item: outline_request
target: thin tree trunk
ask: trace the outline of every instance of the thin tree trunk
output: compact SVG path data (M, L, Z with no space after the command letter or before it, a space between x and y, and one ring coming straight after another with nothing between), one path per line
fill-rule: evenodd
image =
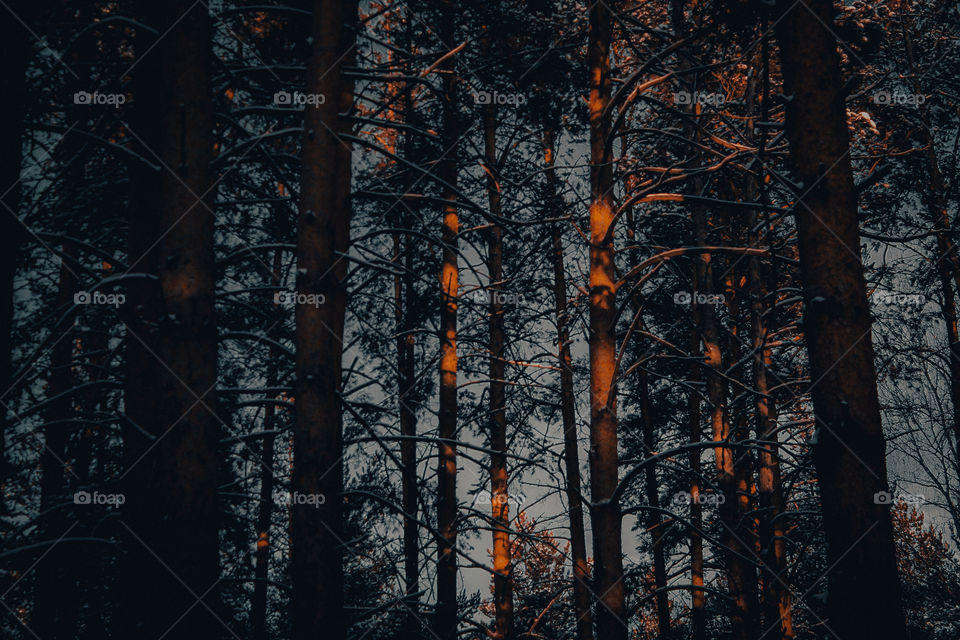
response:
M730 595L730 620L733 639L745 640L756 630L751 628L752 618L750 585L756 583L753 567L743 558L749 554L749 549L739 536L740 508L738 494L738 479L734 456L736 451L730 441L732 436L727 401L727 387L719 326L712 303L700 304L692 297L691 304L697 306L695 317L699 323L705 357L707 398L710 406L710 419L712 440L725 443L713 447L719 493L722 500L718 509L722 528L720 538L722 543L725 569ZM711 255L703 252L696 258L698 291L709 297L714 292ZM706 214L702 207L694 206L695 243L700 246L707 245ZM752 572L755 580L749 579Z
M701 461L702 452L698 445L702 439L701 412L701 403L699 385L702 378L700 362L695 362L691 365L690 376L690 388L688 400L689 416L689 436L692 447L688 457L691 473L689 486L690 524L689 542L691 559L691 584L695 586L691 593L691 614L692 640L706 640L706 630L704 575L703 540L702 536L703 524L702 505L700 501ZM699 325L696 306L692 304L691 311L694 323L690 336L690 347L691 357L699 358L701 353ZM697 267L694 271L694 282L697 282Z
M609 49L612 31L612 14L607 4L600 2L588 3L590 24L588 54L591 175L589 303L590 313L590 353L591 451L590 460L593 534L595 557L595 589L599 603L596 610L597 635L605 640L627 640L627 623L624 596L621 526L621 511L615 494L618 484L618 421L616 411L616 271L615 262L612 152L608 145L611 118L606 112L611 93Z
M12 369L11 355L12 344L14 279L21 248L25 238L25 231L20 219L20 179L22 156L22 137L24 122L27 56L29 52L27 37L29 33L17 20L7 19L0 24L0 53L4 62L4 70L0 77L0 95L5 96L0 105L0 172L0 203L3 209L0 224L0 232L7 246L0 253L0 400L6 405L0 405L0 516L7 512L4 487L9 469L6 457L6 434L8 423L6 404L9 404ZM10 11L30 22L29 13L24 11L31 3L19 0L10 4Z
M276 409L276 405L272 402L265 406L264 412L263 427L266 432L263 437L260 461L262 465L256 531L257 538L255 556L254 579L254 590L251 602L251 631L254 640L267 640L268 636L267 628L269 561L272 550L270 532L273 510L275 435L270 431L274 430ZM269 359L267 381L268 388L277 385L277 372L275 363L279 355L272 346L269 350ZM271 285L275 288L279 287L282 264L282 252L278 250L274 254L271 277ZM275 325L271 324L267 331L267 336L277 339L271 330Z
M312 50L307 69L306 93L326 96L322 105L305 108L300 205L296 239L297 293L307 298L295 308L296 381L294 415L294 457L291 490L300 496L322 496L322 505L292 504L291 513L292 639L311 640L321 636L335 640L345 638L347 626L343 603L343 556L344 552L343 495L343 432L341 398L343 337L347 296L345 282L347 264L341 256L348 251L351 214L352 147L340 136L352 130L346 117L353 108L353 81L344 71L354 60L358 4L354 1L316 0L313 10Z
M443 244L440 273L440 333L438 448L438 481L437 522L439 530L435 627L434 632L440 640L456 640L458 624L457 587L457 497L456 493L457 463L456 445L458 421L457 379L458 375L457 338L457 316L459 283L458 254L459 221L456 200L456 189L458 169L459 133L453 72L455 55L447 55L437 69L443 73L441 94L443 103L441 134L443 153L438 162L437 175L442 183L441 198L444 202L441 239ZM458 3L452 0L437 0L436 7L441 13L440 38L447 54L454 49L454 21L459 12Z
M72 252L65 248L59 276L58 290L54 312L58 320L53 330L56 341L51 351L51 362L47 393L48 398L55 399L46 413L45 445L40 458L40 510L43 520L43 540L51 544L70 530L67 503L67 445L69 436L75 425L76 411L69 393L74 384L73 359L75 333L73 327L76 316L74 305L74 295L78 289L78 281L75 273L68 263L72 258ZM61 543L50 547L40 560L37 569L36 605L34 615L36 632L44 637L67 638L75 624L73 607L76 585L71 588L70 583L77 577L74 573L76 566L72 561L76 552L69 544Z
M509 530L510 524L508 487L505 382L505 362L504 357L505 341L504 305L500 288L503 278L503 251L502 230L498 221L501 216L500 185L497 178L496 121L496 106L487 104L483 111L483 118L488 199L492 220L488 235L489 306L490 444L491 453L490 468L492 506L495 624L494 637L498 640L509 640L513 638L513 603Z
M570 531L575 612L577 619L577 640L593 640L589 569L587 559L581 487L581 472L579 460L579 445L577 437L573 375L569 336L566 285L562 232L559 222L552 225L552 238L554 279L555 316L557 325L558 357L560 368L561 414L564 436L564 457L566 476L566 490ZM554 165L555 143L553 130L547 128L544 132L546 175L549 203L559 209L560 202Z
M132 136L143 142L143 154L163 167L157 171L138 170L134 176L135 206L130 215L130 264L156 277L130 293L137 319L128 325L128 380L125 399L128 418L142 430L127 428L126 511L121 524L126 550L121 588L125 602L119 609L120 637L154 637L165 633L191 637L218 637L225 631L217 615L219 562L217 479L218 418L216 414L217 334L214 312L215 275L211 169L213 116L210 79L211 31L207 6L184 1L139 4L143 21L163 36L144 44L134 74L136 105ZM156 593L164 593L164 606L157 606Z
M827 26L832 24L834 8L831 0L802 0L803 6L784 4L775 27L780 42L785 94L791 96L786 112L786 128L791 148L791 160L806 191L795 208L804 299L804 332L810 359L813 404L816 420L813 455L818 474L828 555L828 625L839 638L881 637L892 640L907 638L900 596L889 506L876 503L875 494L888 489L885 460L885 445L879 408L870 315L861 260L856 197L849 154L849 142L836 39Z
M658 632L660 639L669 637L671 623L669 594L666 589L667 579L664 549L664 538L665 530L660 508L659 487L657 483L656 465L652 463L645 466L645 487L650 513L647 520L647 526L652 538L652 552L654 564L654 581L657 592L656 598L657 606ZM641 367L638 374L638 382L644 447L648 456L655 456L655 429L649 395L649 377L645 368Z
M409 640L419 637L418 593L419 589L419 538L417 525L418 509L416 442L417 428L417 418L414 406L415 378L415 361L413 325L414 307L413 254L415 246L409 235L404 236L404 241L401 246L401 238L398 233L395 237L395 261L399 262L402 254L404 261L404 276L395 276L394 283L398 379L398 412L402 439L401 444L402 507L404 512L403 535L405 590L407 598L402 638Z

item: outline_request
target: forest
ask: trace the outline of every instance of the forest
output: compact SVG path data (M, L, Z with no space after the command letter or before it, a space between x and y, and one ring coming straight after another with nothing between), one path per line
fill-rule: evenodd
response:
M0 0L0 608L0 638L32 640L960 640L960 240L960 4L933 0Z

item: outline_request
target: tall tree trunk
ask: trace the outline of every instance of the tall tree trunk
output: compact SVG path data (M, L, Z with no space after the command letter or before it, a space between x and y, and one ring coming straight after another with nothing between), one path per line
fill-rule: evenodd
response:
M610 115L606 112L611 94L609 49L612 32L612 14L607 4L600 2L588 3L590 24L588 53L591 174L589 303L590 315L589 355L590 359L591 445L590 461L593 535L595 559L595 591L599 601L596 611L597 633L603 640L627 640L627 623L624 596L620 506L615 494L618 484L618 422L616 410L616 289L617 278L615 263L612 153L609 147Z
M719 495L722 499L718 509L722 528L720 538L723 548L724 565L730 596L730 620L733 639L746 640L756 632L751 604L751 585L755 585L755 573L752 566L745 559L749 554L749 549L739 535L740 509L738 493L738 479L735 458L736 450L731 442L732 435L727 400L728 393L719 325L713 303L699 304L693 295L690 303L697 306L695 316L699 324L705 358L707 399L710 406L710 422L713 441L723 443L713 446ZM709 253L700 253L697 259L697 291L709 297L714 293L712 261ZM708 245L706 213L701 206L693 206L695 241L698 246Z
M419 599L419 559L418 508L416 440L417 430L417 418L414 406L415 378L414 326L413 321L415 310L413 268L413 253L416 247L409 234L401 238L398 233L395 237L395 263L404 258L403 276L395 276L394 283L398 385L398 408L401 437L402 508L404 513L403 532L405 592L407 597L402 638L410 640L420 637L419 630L420 618L417 612ZM407 226L410 216L405 216Z
M126 548L122 581L124 603L119 609L120 637L151 637L166 633L191 637L218 637L225 631L216 613L219 551L217 491L218 418L216 414L217 336L214 308L215 281L211 159L213 148L210 72L211 32L207 6L183 1L139 4L142 21L163 36L137 47L142 53L134 72L136 107L132 135L143 142L145 157L161 165L159 170L138 169L134 177L135 204L130 217L130 264L156 278L130 292L137 319L128 324L128 377L125 400L128 418L139 427L126 429L126 512L122 522ZM156 593L165 593L162 606L157 606Z
M260 461L262 465L256 531L257 538L255 554L254 581L254 590L251 602L251 629L253 640L267 640L268 636L267 628L269 561L272 550L270 533L273 511L275 436L272 432L275 428L277 405L272 401L265 406L264 412L263 427L266 432L263 437ZM275 363L279 355L271 345L269 356L268 372L266 382L269 389L279 382ZM282 264L282 252L278 249L274 254L272 265L271 284L275 289L279 287ZM276 324L272 320L266 334L271 338L277 339L272 329Z
M650 463L645 466L645 485L647 501L650 508L647 524L652 540L651 552L653 556L655 587L657 591L656 597L659 638L669 637L671 620L669 594L667 590L667 579L664 549L664 535L666 531L660 510L659 487L657 483L656 464ZM655 428L649 394L649 376L645 368L641 367L638 374L638 380L644 448L647 456L654 456L656 451Z
M509 530L510 525L508 487L505 382L505 368L504 351L506 342L503 297L500 289L503 279L503 250L502 231L499 221L501 217L501 202L496 143L496 106L486 105L483 111L486 175L486 184L491 217L488 239L488 267L490 283L488 287L489 339L490 447L491 451L490 468L492 510L495 623L494 639L508 640L513 638L513 603Z
M689 486L690 524L689 542L691 561L691 583L693 587L691 594L691 616L692 640L706 640L705 594L704 587L703 526L702 503L700 502L701 462L702 452L699 445L702 439L700 392L698 388L701 380L701 364L695 361L690 368L690 387L688 400L689 420L689 436L692 447L688 457L691 473ZM691 314L695 323L690 333L690 347L691 357L698 359L701 355L701 344L696 305L691 305ZM693 281L697 282L697 267L695 267Z
M459 283L458 254L459 223L456 190L458 168L459 132L453 71L455 56L449 54L455 47L454 21L459 12L458 2L452 0L436 0L436 8L441 14L440 37L446 56L437 69L442 73L442 111L441 142L443 153L438 162L437 175L441 183L441 198L444 202L441 239L443 244L440 271L440 334L438 446L438 482L437 523L439 532L438 549L436 612L434 632L440 640L456 640L458 624L457 589L457 497L456 493L457 463L456 445L458 421L457 379L458 375L457 337L457 316Z
M341 400L343 336L347 295L344 282L348 266L341 256L348 251L351 214L352 147L340 136L352 130L346 117L353 108L353 81L344 70L353 63L359 5L356 1L315 0L313 12L312 50L307 69L306 94L322 94L326 99L318 107L305 107L300 204L296 242L297 292L318 302L295 305L296 382L295 395L294 459L291 490L299 495L323 495L323 505L294 504L291 511L292 631L293 640L323 638L344 639L347 627L343 603L343 429Z
M0 232L6 243L5 249L0 252L0 399L4 404L0 405L0 515L6 514L7 505L3 498L7 493L3 489L9 469L6 457L7 408L12 371L11 353L12 345L14 279L22 245L26 236L24 227L20 220L20 181L26 86L26 69L29 50L28 41L29 32L15 19L4 19L0 25L0 53L4 62L4 69L0 77L0 95L5 96L0 106L0 173L0 203L4 209L0 218ZM32 3L22 0L18 0L9 4L10 12L31 22L27 9Z
M839 638L880 637L897 640L907 637L900 596L889 506L876 503L875 494L888 489L884 441L879 408L870 315L861 260L856 198L849 154L849 141L836 40L828 25L832 24L834 9L831 0L801 0L802 6L783 3L775 29L781 48L785 95L791 96L786 109L786 128L791 148L791 158L805 191L795 209L804 300L804 332L810 359L813 403L817 427L812 451L819 479L829 570L828 625Z
M566 284L562 231L560 223L552 223L552 260L554 272L554 286L555 316L557 328L558 356L560 368L561 416L564 435L564 457L566 477L566 492L570 530L575 613L577 617L577 640L593 640L589 569L587 559L581 487L581 472L579 460L572 364L569 335ZM552 129L546 129L544 133L545 171L551 215L556 215L562 210L561 199L558 192L555 164L555 135Z
M773 316L760 258L753 254L749 259L750 324L753 355L753 375L755 430L759 443L758 460L759 546L764 568L762 576L763 629L772 639L789 640L793 639L792 596L788 584L784 511L785 503L782 486L775 400L770 394L767 372L771 365L771 350L767 343L768 329L767 319ZM760 86L758 95L755 80L750 83L748 102L752 113L756 103L760 104L759 121L766 122L769 117L769 37L764 34L761 50ZM761 160L761 173L759 180L752 175L748 177L746 198L750 203L758 200L764 207L763 228L772 233L767 207L767 197L764 185L763 160L766 148L766 130L760 136L758 154ZM763 240L756 208L750 208L747 221L748 246L759 249ZM748 120L747 140L754 142L755 119ZM769 27L765 21L760 25L761 33L766 34ZM772 280L770 288L776 288L776 282Z
M51 351L51 363L47 395L52 401L45 417L45 445L40 458L40 508L44 543L53 543L70 531L68 512L67 453L68 438L75 425L76 414L73 400L69 394L74 384L73 359L75 333L73 327L76 316L74 305L74 295L78 289L78 279L69 262L73 259L71 250L65 248L60 271L55 310L57 321L53 331L56 341ZM37 569L36 609L33 616L37 633L44 637L67 638L75 623L73 607L76 585L70 585L77 577L74 573L77 550L62 542L50 547L40 560Z

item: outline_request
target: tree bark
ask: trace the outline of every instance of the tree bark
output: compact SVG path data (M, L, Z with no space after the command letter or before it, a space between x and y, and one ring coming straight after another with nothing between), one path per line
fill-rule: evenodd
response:
M593 636L589 570L587 558L581 487L581 475L576 420L572 362L569 339L566 282L562 233L559 222L552 225L555 315L557 327L558 357L560 368L561 416L564 433L564 458L566 477L566 492L570 530L575 614L577 618L577 640L593 640ZM557 213L561 207L555 168L555 135L552 129L545 129L544 134L545 166L549 203Z
M500 287L503 280L503 250L502 229L498 221L501 217L501 202L496 143L496 106L486 105L483 111L486 175L488 199L492 219L488 237L488 267L490 283L488 287L489 339L490 447L491 451L490 468L492 510L495 623L494 639L509 640L513 638L513 605L511 555L509 535L510 524L508 486L505 381L505 368L504 351L506 342L503 300Z
M849 151L849 141L836 40L827 25L832 24L834 8L830 0L801 0L802 6L783 3L775 30L780 43L785 93L788 97L785 125L791 148L791 160L806 191L795 209L804 300L804 329L811 370L813 404L816 420L813 454L820 486L829 571L828 625L839 638L880 637L898 640L907 637L900 596L889 507L876 502L874 494L888 489L885 461L885 446L879 408L870 318L861 259L856 200Z
M5 515L7 508L4 487L9 469L6 457L6 432L8 427L7 408L12 371L11 353L12 343L14 280L21 248L25 238L25 229L20 220L20 181L26 86L26 75L29 33L17 20L7 19L0 26L0 52L4 61L4 70L0 77L0 92L5 98L0 103L0 161L0 203L3 207L0 231L6 243L5 251L0 251L0 401L6 404L0 406L0 515ZM29 12L24 11L32 4L23 0L10 3L10 11L30 21Z
M300 496L322 496L322 505L293 504L291 508L292 638L298 640L325 638L340 640L346 635L343 589L344 526L343 521L343 431L341 398L343 337L347 296L345 282L347 264L342 257L348 250L351 213L352 148L341 136L352 130L346 117L353 110L353 80L344 71L354 60L358 6L356 1L315 0L313 12L312 50L307 69L306 93L324 95L323 104L305 107L300 204L296 239L297 293L307 298L295 305L295 355L294 457L291 490Z
M459 132L453 71L455 55L447 55L437 68L442 74L442 110L441 141L443 153L438 162L437 175L441 183L441 198L445 203L442 210L442 252L440 272L440 333L438 448L438 481L437 522L440 535L438 542L437 587L435 625L434 632L440 640L456 640L458 624L457 587L457 497L456 493L458 410L457 386L458 370L457 341L457 318L459 279L458 260L459 221L456 194L458 168ZM440 39L447 54L455 48L454 20L460 10L455 0L436 0L436 8L441 12Z
M616 494L618 483L618 420L616 410L616 269L615 264L612 154L608 142L611 125L607 109L611 94L609 49L612 32L612 15L607 3L588 3L590 23L588 53L591 174L589 303L590 315L589 356L590 360L591 444L590 460L593 534L595 558L595 592L599 601L596 611L597 634L605 640L627 640L627 623L624 596L621 526L621 513Z
M209 64L212 53L210 19L205 5L179 2L139 4L141 20L164 36L144 44L134 74L136 105L131 135L143 143L142 155L162 166L160 170L137 169L133 177L134 203L129 223L131 268L145 271L148 279L130 289L136 319L127 324L128 370L125 403L128 418L140 429L126 428L125 514L122 521L125 547L121 582L124 602L119 611L120 637L154 637L168 632L175 636L216 638L226 632L217 613L219 565L217 478L218 418L216 414L217 334L214 310L215 295L213 188L211 168L213 118ZM165 593L163 605L158 607L156 593Z
M267 640L268 636L267 628L269 561L272 550L270 533L273 511L275 436L271 431L275 428L277 405L272 402L265 406L263 424L264 432L260 460L262 466L256 530L257 538L255 556L254 579L254 591L251 602L251 632L254 640ZM279 355L272 346L269 350L269 360L267 378L267 388L274 387L278 381L277 371L275 363ZM282 252L278 250L274 253L271 276L271 285L276 291L279 286L282 264ZM267 335L276 341L275 332L270 330L277 324L273 323L267 328Z

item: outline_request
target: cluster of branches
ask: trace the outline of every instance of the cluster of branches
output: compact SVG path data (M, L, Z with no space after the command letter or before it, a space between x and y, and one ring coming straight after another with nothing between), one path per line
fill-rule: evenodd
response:
M0 261L0 479L0 597L3 637L86 638L628 639L954 638L960 628L960 365L957 148L960 143L958 9L948 2L794 2L355 0L10 1L5 7L0 192L7 249Z

